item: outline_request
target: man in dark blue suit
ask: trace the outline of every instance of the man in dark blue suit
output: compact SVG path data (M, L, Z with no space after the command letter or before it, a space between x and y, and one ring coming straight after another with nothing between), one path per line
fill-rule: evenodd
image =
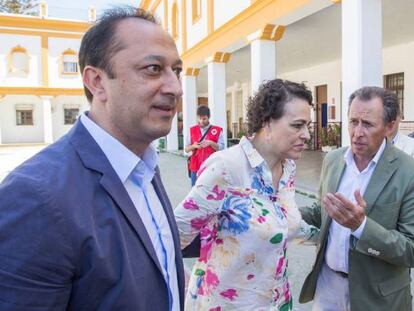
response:
M91 105L89 113L83 114L68 134L27 161L10 173L0 186L0 310L182 310L184 281L182 260L177 229L170 204L160 178L157 166L157 153L149 144L155 139L168 134L176 108L176 104L182 93L179 77L182 66L174 41L156 22L153 16L144 11L131 8L116 8L109 11L83 37L79 54L79 59L86 95Z

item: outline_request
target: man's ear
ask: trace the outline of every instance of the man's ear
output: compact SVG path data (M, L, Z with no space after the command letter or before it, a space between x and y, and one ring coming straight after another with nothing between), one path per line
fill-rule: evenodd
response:
M94 67L90 66L86 66L84 69L82 77L84 86L92 93L93 97L97 99L101 102L106 102L107 98L107 95L104 83L103 82L104 77L105 79L105 74L101 69Z
M386 124L385 129L386 127L386 137L388 138L392 138L394 137L390 137L393 135L395 128L397 125L397 124L396 120L394 120ZM398 132L398 129L397 130Z

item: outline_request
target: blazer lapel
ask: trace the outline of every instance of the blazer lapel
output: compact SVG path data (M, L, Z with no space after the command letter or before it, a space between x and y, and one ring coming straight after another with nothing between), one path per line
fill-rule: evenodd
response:
M145 226L142 221L122 182L119 179L115 172L106 172L101 179L101 185L110 195L124 215L128 220L138 235L146 250L162 274L163 272L154 248Z
M340 158L335 161L332 168L330 168L329 174L327 180L326 180L322 182L326 184L326 191L325 193L321 193L321 195L325 195L327 193L335 193L338 189L340 181L341 178L345 169L346 164L343 158L343 156L344 152L340 152L342 153L339 153ZM327 213L322 211L321 210L322 220L322 224L325 223L325 227L323 224L322 227L326 230L330 226L331 220ZM321 201L321 209L324 211L324 209ZM322 178L324 177L326 176L322 176ZM321 200L324 198L320 198Z
M183 262L181 253L181 249L179 236L178 229L170 202L161 180L158 167L156 167L156 172L152 181L153 186L162 205L170 227L174 243L175 257L176 266L177 270L177 275L181 300L185 299L184 298L184 292L181 290L184 286L184 273Z
M85 167L98 172L102 174L100 181L101 186L105 189L134 229L141 241L150 257L151 257L161 273L163 273L159 261L152 243L145 227L137 211L124 186L101 149L80 121L79 120L69 133L69 139L79 155Z
M372 209L377 199L387 183L394 173L398 166L397 156L394 151L394 147L388 144L387 145L382 155L379 160L375 169L372 175L369 183L363 197L366 202L366 214L368 215Z

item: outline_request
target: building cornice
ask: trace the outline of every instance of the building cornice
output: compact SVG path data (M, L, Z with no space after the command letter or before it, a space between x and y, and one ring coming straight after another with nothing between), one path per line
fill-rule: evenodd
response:
M48 96L57 96L61 95L74 96L84 96L84 88L62 88L40 87L0 87L0 95L25 95Z
M21 35L34 36L42 36L51 37L62 38L66 38L81 39L84 34L84 33L62 32L57 31L51 32L53 31L32 30L21 29L11 28L2 28L0 25L0 33L3 34Z
M262 28L267 24L272 24L275 20L284 16L308 4L310 0L257 0L249 7L234 17L226 23L214 31L204 39L180 55L186 66L193 66L198 64L217 51L224 50L232 42L239 40L246 40L247 36Z
M73 32L85 33L93 24L85 21L78 21L58 19L40 18L41 17L30 16L10 15L0 14L0 23L1 27L10 27L18 29L26 29L48 31Z

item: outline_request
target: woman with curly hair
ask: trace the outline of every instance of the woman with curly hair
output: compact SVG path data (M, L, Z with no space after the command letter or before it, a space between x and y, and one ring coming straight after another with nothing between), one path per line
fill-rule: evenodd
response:
M317 228L307 225L302 219L295 202L295 160L299 158L305 147L305 141L311 138L308 129L312 99L311 92L302 84L276 79L263 83L248 105L247 123L249 138L243 137L239 144L228 149L214 153L204 164L200 170L198 180L188 195L175 211L182 247L186 247L199 235L201 243L200 254L192 270L185 304L186 310L292 310L292 299L286 271L287 267L287 243L291 238L315 239Z

